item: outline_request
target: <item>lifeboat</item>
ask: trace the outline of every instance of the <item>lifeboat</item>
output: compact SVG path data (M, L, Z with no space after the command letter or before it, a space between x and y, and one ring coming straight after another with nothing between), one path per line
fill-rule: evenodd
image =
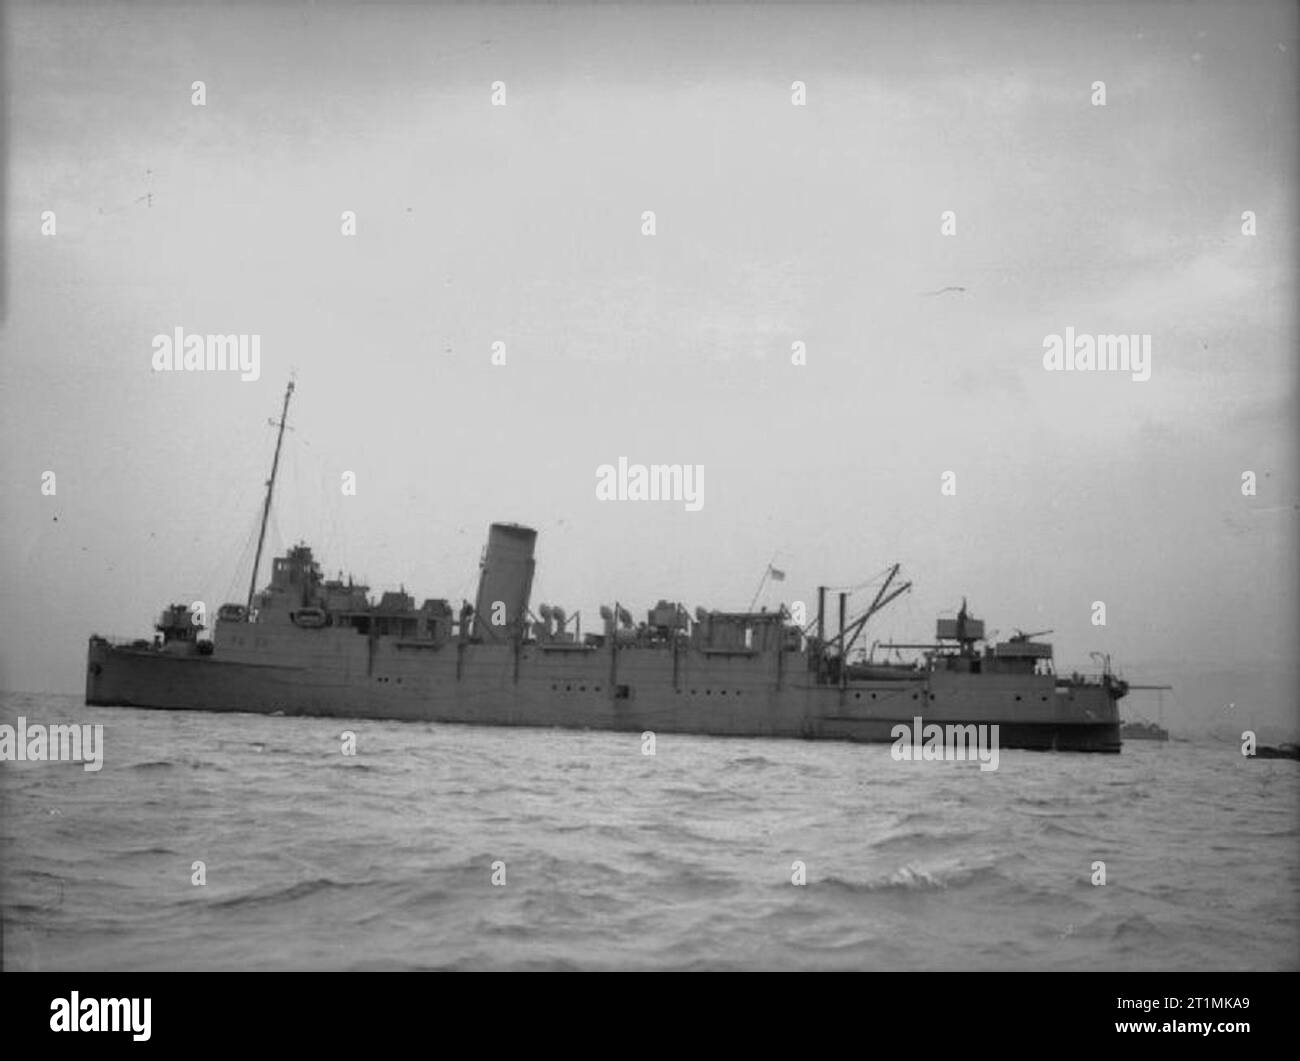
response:
M316 607L305 607L290 614L291 621L296 625L306 628L320 628L327 625L327 615L323 609Z

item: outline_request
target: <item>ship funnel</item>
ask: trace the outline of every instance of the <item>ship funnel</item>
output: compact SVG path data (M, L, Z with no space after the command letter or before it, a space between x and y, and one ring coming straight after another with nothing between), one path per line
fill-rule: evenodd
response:
M514 524L493 523L490 528L488 542L483 559L474 617L476 636L486 640L507 640L518 630L528 607L535 562L533 556L537 534L534 530Z
M552 609L552 613L555 623L555 629L557 633L562 633L565 629L567 621L566 613L563 607L556 606Z

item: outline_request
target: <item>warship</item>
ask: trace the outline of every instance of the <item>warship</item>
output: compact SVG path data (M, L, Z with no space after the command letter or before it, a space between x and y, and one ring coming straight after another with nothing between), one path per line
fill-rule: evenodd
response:
M1252 758L1265 759L1288 759L1300 761L1300 745L1293 743L1284 743L1277 746L1259 746Z
M164 609L151 640L90 636L85 697L89 705L519 726L890 743L897 725L998 725L1001 747L1115 753L1122 747L1118 703L1129 687L1105 663L1098 675L1056 673L1052 645L1025 633L994 641L963 603L955 618L939 618L933 641L888 645L896 659L881 663L855 646L872 616L911 588L892 566L868 606L850 616L845 592L839 592L835 627L830 627L827 586L818 589L815 619L800 625L791 610L715 611L660 599L638 623L621 601L601 606L599 630L582 634L580 614L543 603L531 609L537 531L513 522L490 525L474 603L427 598L418 606L403 588L373 598L367 585L324 577L309 545L298 543L272 561L269 584L257 591L257 580L293 383L284 398L247 599L219 607L209 633L206 614L183 602ZM911 663L900 659L904 648L916 652Z

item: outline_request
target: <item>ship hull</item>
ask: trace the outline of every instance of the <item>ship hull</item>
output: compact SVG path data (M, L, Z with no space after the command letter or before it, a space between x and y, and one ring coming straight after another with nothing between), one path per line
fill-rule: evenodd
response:
M821 683L803 668L799 653L736 654L718 658L669 648L580 651L450 642L438 646L371 639L335 631L265 630L243 623L223 633L219 624L213 654L172 655L148 649L118 647L93 637L89 649L86 698L90 705L453 723L886 743L893 741L899 724L998 725L1001 748L1118 753L1121 743L1117 705L1106 685L1061 683L1047 675L979 675L931 671L912 680L851 680L842 685Z

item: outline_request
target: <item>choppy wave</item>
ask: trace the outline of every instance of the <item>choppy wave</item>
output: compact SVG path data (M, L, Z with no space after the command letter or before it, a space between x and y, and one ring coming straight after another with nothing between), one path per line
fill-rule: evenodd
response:
M1297 968L1300 930L1293 899L1300 863L1296 842L1300 771L1244 772L1237 745L1172 744L1097 757L1003 751L998 772L897 768L879 749L843 744L673 737L651 758L631 752L625 735L366 722L356 757L339 755L335 720L89 709L68 698L28 699L23 714L59 720L87 710L110 726L102 771L0 768L0 879L6 967L41 969L529 969L1054 968L1093 969ZM1096 863L1106 863L1107 883L1094 885Z
M882 892L946 891L993 882L1004 882L1005 878L991 865L936 867L928 867L905 864L880 877L858 881L832 876L825 878L824 885L853 894L872 894Z
M326 891L336 891L357 887L357 885L325 878L297 882L285 887L268 889L211 901L210 905L217 908L238 908L271 904L282 904L295 902Z

